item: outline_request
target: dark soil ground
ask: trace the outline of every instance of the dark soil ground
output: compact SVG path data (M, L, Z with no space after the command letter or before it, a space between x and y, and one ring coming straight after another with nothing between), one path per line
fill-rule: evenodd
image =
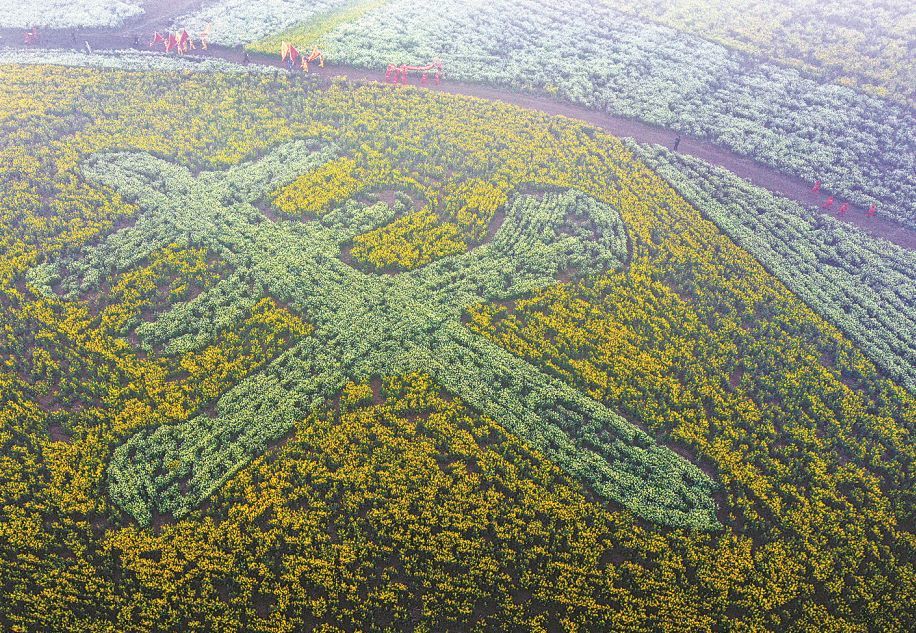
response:
M682 135L678 151L727 169L756 185L808 207L830 214L874 236L882 238L910 250L916 249L916 232L880 215L870 219L863 208L850 204L848 212L841 217L835 211L844 200L838 198L833 210L822 210L821 205L831 193L825 190L815 193L811 191L812 184L740 155L706 140ZM612 115L557 101L548 97L521 94L505 89L445 80L439 86L429 85L426 89L502 102L553 115L559 115L584 121L617 137L632 138L638 142L672 146L677 132L631 119ZM38 46L46 48L83 49L87 41L94 50L147 49L153 32L166 30L173 19L202 4L204 0L148 0L145 4L146 13L115 30L42 31ZM312 73L325 78L342 77L350 81L385 81L384 71L327 64L324 69L312 64ZM195 50L193 56L216 58L237 62L242 61L244 53L241 49L212 45L208 51ZM23 29L0 29L0 45L23 47ZM249 53L250 63L285 68L278 57Z

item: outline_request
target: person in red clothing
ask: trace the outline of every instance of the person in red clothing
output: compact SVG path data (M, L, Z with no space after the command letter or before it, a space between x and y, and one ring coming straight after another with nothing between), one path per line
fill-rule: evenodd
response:
M867 216L870 217L875 217L877 213L876 203L872 203L869 208L867 212Z
M822 206L823 209L831 209L834 203L834 198L833 196L829 196Z
M845 215L849 208L849 204L845 201L839 208L838 213L841 215Z
M821 182L820 180L816 180L811 190L813 192L819 192L821 188Z

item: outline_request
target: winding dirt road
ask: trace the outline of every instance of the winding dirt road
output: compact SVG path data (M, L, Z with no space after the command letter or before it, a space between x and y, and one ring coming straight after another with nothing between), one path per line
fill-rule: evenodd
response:
M832 215L874 236L882 238L909 250L916 250L916 231L882 217L867 217L865 208L850 204L847 214L840 216L834 211L842 201L839 197L833 211L820 209L830 192L823 190L818 193L811 192L811 184L731 151L706 140L681 134L680 152L725 168L756 185L803 205ZM521 94L504 89L445 80L438 86L426 86L431 90L507 103L528 109L581 120L619 137L632 138L638 142L671 146L678 132L627 118L616 116L561 102L546 97ZM86 40L96 50L148 50L147 43L153 31L167 29L173 17L182 14L199 4L202 0L171 0L115 31L93 30L43 32L40 47L82 50ZM312 73L325 78L342 77L349 81L384 81L384 71L362 69L350 66L327 64L323 70L313 65ZM239 49L211 45L208 51L196 50L192 56L214 58L240 62L245 54ZM0 29L0 42L10 46L26 48L22 43L22 30ZM279 57L249 53L251 63L284 69Z

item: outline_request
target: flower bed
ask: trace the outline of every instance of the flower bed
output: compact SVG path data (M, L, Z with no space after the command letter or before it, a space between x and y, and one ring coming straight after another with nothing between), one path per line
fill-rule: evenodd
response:
M911 601L909 526L913 525L914 398L618 140L576 121L441 93L336 82L322 91L303 79L227 73L163 73L0 65L0 472L0 620L11 630L307 630L314 627L452 630L661 630L906 629ZM430 231L381 231L426 208ZM430 252L441 225L463 240L459 252ZM372 268L375 257L402 263L396 271Z

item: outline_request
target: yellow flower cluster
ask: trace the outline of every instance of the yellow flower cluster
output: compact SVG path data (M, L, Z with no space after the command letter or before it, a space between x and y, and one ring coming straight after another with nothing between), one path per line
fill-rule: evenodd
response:
M349 200L363 185L356 173L356 161L349 158L341 158L328 162L315 170L300 177L294 182L278 192L274 199L274 203L279 210L288 215L308 215L317 216L327 211L334 205Z
M564 480L562 473L492 422L480 419L459 403L443 397L427 376L412 375L382 381L379 404L373 404L370 384L351 384L344 390L340 409L317 413L299 423L291 440L251 465L219 493L211 508L155 533L133 527L124 528L105 542L139 584L127 607L141 614L141 625L153 623L165 628L179 627L183 604L193 602L201 618L211 618L229 629L300 630L313 622L326 623L326 630L344 630L340 626L389 623L396 628L416 617L432 630L443 630L458 622L480 630L503 628L581 630L610 629L621 623L639 623L638 608L648 609L652 603L613 586L627 574L649 584L664 575L636 562L618 571L603 556L653 555L640 541L646 537L642 527L630 525L626 538L604 543L604 536L616 528L617 517L592 503ZM162 614L145 613L146 595L156 593L169 608ZM692 622L704 622L698 605L688 606ZM605 607L616 596L623 613ZM423 587L422 607L411 595Z
M458 226L453 223L444 223L428 206L420 210L401 217L388 225L357 237L351 252L356 259L369 262L372 266L378 269L394 268L413 269L437 259L466 250L466 245L459 234Z
M440 258L466 250L468 246L483 239L497 210L507 203L508 182L503 181L500 186L478 179L448 181L437 187L441 175L421 164L416 173L407 175L396 169L376 151L363 147L356 158L344 157L333 160L306 174L274 194L273 203L277 210L288 216L301 217L319 216L362 192L384 190L415 193L430 201L428 205L402 215L389 225L376 229L356 238L352 252L354 258L376 269L413 269Z

